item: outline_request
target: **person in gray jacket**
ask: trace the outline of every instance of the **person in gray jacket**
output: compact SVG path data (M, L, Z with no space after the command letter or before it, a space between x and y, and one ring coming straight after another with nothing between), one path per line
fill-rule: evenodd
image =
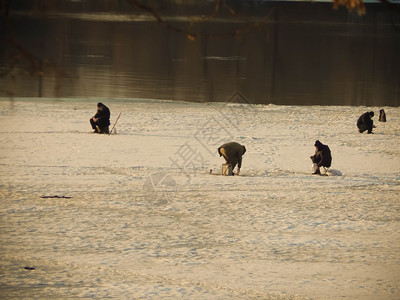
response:
M232 165L232 172L236 166L237 165L238 166L236 175L239 175L242 164L242 156L245 154L246 150L245 146L239 144L239 143L234 142L231 142L224 144L218 148L218 152L220 156L223 156L227 163Z

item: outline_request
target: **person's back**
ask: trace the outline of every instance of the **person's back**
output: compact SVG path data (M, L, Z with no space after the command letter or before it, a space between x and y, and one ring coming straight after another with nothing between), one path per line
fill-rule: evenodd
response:
M317 152L321 159L320 163L317 165L329 168L331 166L332 158L330 149L327 145L321 144L321 145L318 151Z

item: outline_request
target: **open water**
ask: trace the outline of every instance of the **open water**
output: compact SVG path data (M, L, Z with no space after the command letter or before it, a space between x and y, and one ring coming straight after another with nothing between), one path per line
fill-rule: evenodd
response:
M173 0L157 3L142 1L146 8L128 4L136 1L117 1L112 5L105 1L69 1L59 0L42 5L28 1L17 1L10 3L6 11L3 5L0 19L3 25L1 31L5 42L0 44L0 97L66 97L89 98L96 97L165 99L202 102L226 102L235 91L240 91L249 103L311 105L353 105L398 106L400 98L400 37L399 33L400 15L379 4L367 4L367 13L364 17L344 9L334 10L331 3L260 1L226 1L218 10L213 1L201 4L191 1L179 4Z

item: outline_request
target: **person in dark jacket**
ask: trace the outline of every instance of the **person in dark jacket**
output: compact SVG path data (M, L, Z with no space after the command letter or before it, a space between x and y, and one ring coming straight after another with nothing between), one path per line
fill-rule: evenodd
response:
M324 167L329 168L331 165L332 160L331 153L331 152L328 146L323 144L318 140L317 140L314 145L316 149L315 153L316 154L310 157L315 167L313 175L314 174L321 174L320 171L320 167Z
M97 111L95 115L90 119L90 123L93 129L94 129L94 133L103 133L108 134L109 132L110 118L110 111L107 106L106 107L103 103L99 102L98 104L97 102Z
M239 175L242 164L242 156L245 154L246 150L245 146L239 144L239 143L234 142L231 142L224 144L218 148L218 152L220 156L223 156L226 161L227 164L231 164L232 166L232 172L237 164L237 166L238 166L236 175Z
M380 111L379 120L381 122L386 122L386 114L384 110L385 109L381 109Z
M360 133L362 133L367 130L368 130L368 134L371 134L372 132L372 128L374 128L373 121L371 118L374 116L374 112L372 111L364 113L360 116L357 122L357 126L359 130Z

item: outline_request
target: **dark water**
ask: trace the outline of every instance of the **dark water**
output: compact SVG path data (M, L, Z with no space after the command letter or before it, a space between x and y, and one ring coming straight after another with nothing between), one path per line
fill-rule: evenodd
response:
M9 8L6 14L3 6L1 35L6 38L0 47L1 76L0 96L143 98L207 102L212 101L227 101L236 91L240 91L250 103L346 105L400 106L400 14L386 9L381 5L369 5L365 16L349 13L345 9L333 10L331 3L265 2L250 1L245 5L235 8L235 16L229 15L228 8L212 17L213 7L192 7L182 12L167 9L168 7L158 8L161 14L155 15L137 8L131 11L96 11L86 7L86 11L64 10L55 4L55 10L43 12L29 5ZM156 16L163 18L157 22Z

